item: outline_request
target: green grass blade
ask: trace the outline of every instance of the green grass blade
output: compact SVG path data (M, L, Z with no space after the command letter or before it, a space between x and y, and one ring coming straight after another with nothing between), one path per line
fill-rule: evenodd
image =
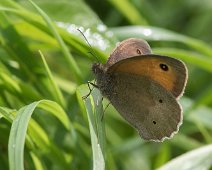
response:
M172 139L171 143L176 147L178 147L187 151L198 148L198 147L202 147L203 145L203 143L201 143L198 141L192 138L180 133L179 133Z
M187 169L194 170L207 170L211 167L212 163L212 145L207 145L205 146L191 151L176 158L172 160L157 170L189 170Z
M48 75L50 81L52 85L53 91L56 93L53 93L57 102L64 107L65 107L65 100L62 93L59 88L55 81L54 80L53 75L52 75L47 63L46 62L46 61L41 51L38 52L40 53L44 66L46 71Z
M11 0L2 0L1 3L1 5L6 6L7 6L17 9L22 10L25 8L23 8L19 5L17 5L19 4Z
M190 111L191 111L199 106L210 105L212 101L212 85L210 84L209 83L209 87L202 90L202 91L198 97L196 98L195 103L194 102L190 109Z
M0 73L0 78L4 83L2 87L2 88L4 87L9 92L17 97L21 100L23 100L23 95L25 96L25 100L27 98L33 100L37 100L41 99L41 95L39 93L35 88L15 77L12 77L11 74L5 73L3 71L1 72Z
M105 168L105 162L104 157L105 153L104 149L105 141L105 137L104 124L103 120L101 120L103 112L102 103L101 104L102 98L100 92L96 89L94 88L91 93L91 95L89 95L87 99L83 100L85 109L87 114L90 132L92 148L93 156L93 170L104 170ZM89 92L84 84L77 89L77 94L79 102L82 102L82 97L87 95Z
M37 102L35 102L26 107L23 108L18 111L17 116L12 125L10 134L8 147L9 149L9 162L10 170L24 170L24 165L23 158L25 138L27 129L27 126L30 119L31 115L37 104ZM23 117L22 115L28 114L26 113L28 113L30 114Z
M29 0L28 0L36 9L43 18L51 31L54 36L57 40L60 45L62 51L66 60L69 65L70 70L74 71L73 72L73 74L76 78L79 83L82 82L82 77L81 72L76 62L73 57L70 53L68 49L63 40L55 28L54 24L53 23L46 13L36 5L33 1Z
M33 119L31 119L29 123L28 130L28 132L26 140L27 147L31 149L33 153L39 156L39 157L43 156L45 157L52 162L55 166L60 167L62 168L60 169L66 169L69 167L69 163L66 159L66 155L63 150L56 145L55 144L49 137L49 133L48 135L43 128ZM75 139L73 138L72 138L73 140ZM69 154L70 156L72 155L70 154ZM30 141L31 143L28 142Z
M70 130L71 126L70 121L66 113L61 106L56 103L56 102L48 100L41 100L41 101L38 106L38 107L50 112L53 115L65 126L67 130Z
M70 94L74 94L76 90L77 86L75 82L71 81L68 80L63 78L58 75L54 75L54 79L58 84L59 87L64 91Z
M12 110L5 107L0 107L0 115L6 119L10 122L12 122L14 118L13 112L14 114L15 110Z
M52 110L53 115L54 115L63 123L65 127L69 128L70 127L68 123L69 122L65 112L56 112L59 111L57 110L62 111L61 107L56 103L51 101L45 100L40 100L42 101L35 102L21 108L17 113L17 115L12 124L11 130L10 132L8 148L9 156L9 162L10 170L24 170L24 160L23 162L24 154L24 146L27 129L31 116L35 109L35 108L41 104L41 108L45 109L46 107L49 112L49 105L56 108L56 110Z
M109 0L110 3L121 13L133 24L138 25L147 25L147 21L146 20L133 5L132 3L131 3L127 0L118 1L116 0Z
M73 32L70 32L70 30L64 30L67 28L63 28L67 26L64 26L61 28L61 24L57 24L60 25L58 28L55 24L55 27L60 35L64 40L68 46L69 46L74 50L78 51L78 52L83 54L84 58L85 56L91 58L91 54L87 53L90 51L90 47L86 44L84 39L78 37L81 37L80 33L76 34L76 30L73 30ZM45 32L48 37L51 32L44 22L41 17L25 9L21 10L18 10L6 7L0 7L0 10L3 11L12 13L22 18L30 24L38 29L38 31L45 31ZM99 35L98 37L102 37L98 40L102 41L104 38L104 42L106 49L108 55L107 55L100 50L96 48L92 47L95 51L96 52L98 57L101 62L105 62L107 58L107 57L112 49L108 44L110 43L114 43L114 45L116 41L114 39L116 38L105 39L109 37L105 36L107 37L102 36L105 35L102 33L100 34L99 31L96 35L96 33L94 28L94 33L90 36L92 36L92 41L94 41L96 45L98 41L97 39L96 41L96 36L98 33ZM18 27L20 24L16 26L20 33L26 34L26 30L25 32L22 32L26 29L25 25L23 29ZM41 38L38 39L40 42L43 38L43 32L41 35L36 36ZM79 26L75 25L76 29L81 26ZM108 31L105 34L107 34L112 33ZM56 47L57 45L54 41L53 43ZM34 37L35 33L31 36ZM28 35L31 32L27 32ZM92 60L94 60L93 57Z
M40 170L44 170L44 168L43 168L41 160L38 158L40 157L38 157L32 152L30 152L30 154L34 163L35 169Z

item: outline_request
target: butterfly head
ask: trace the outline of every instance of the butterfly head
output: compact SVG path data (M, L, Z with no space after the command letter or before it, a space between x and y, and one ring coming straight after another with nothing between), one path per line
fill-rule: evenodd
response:
M102 64L98 63L94 63L92 67L92 70L95 75L99 74L103 74L104 72L104 68Z

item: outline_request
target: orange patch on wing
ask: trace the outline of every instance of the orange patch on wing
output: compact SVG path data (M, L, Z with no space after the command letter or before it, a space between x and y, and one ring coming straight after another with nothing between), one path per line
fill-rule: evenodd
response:
M169 91L172 91L174 88L176 80L176 75L173 69L165 62L161 59L160 58L156 58L140 57L139 59L123 60L124 61L117 64L115 64L110 70L109 68L109 72L118 72L129 73L143 76L148 77L153 80L157 82L163 86L163 87ZM165 72L162 68L161 70L160 64L165 64L168 66L168 70L166 71Z

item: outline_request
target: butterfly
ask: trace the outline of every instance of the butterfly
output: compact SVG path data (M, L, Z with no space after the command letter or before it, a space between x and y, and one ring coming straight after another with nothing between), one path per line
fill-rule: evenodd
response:
M107 98L114 107L127 122L138 131L139 135L145 140L162 141L167 138L171 138L174 134L178 132L179 127L182 123L182 108L178 100L183 94L186 84L188 76L188 72L185 64L179 60L171 57L153 54L149 45L144 39L129 38L121 42L113 51L105 64L97 63L93 64L92 70L96 77L96 83L95 87L98 87L102 95Z

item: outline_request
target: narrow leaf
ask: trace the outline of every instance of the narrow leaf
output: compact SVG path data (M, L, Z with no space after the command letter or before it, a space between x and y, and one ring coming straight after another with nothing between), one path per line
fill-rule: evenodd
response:
M105 136L104 127L104 123L101 119L103 115L102 102L102 97L99 91L100 90L98 90L94 88L91 93L87 98L83 100L85 106L88 119L89 127L90 131L92 148L93 156L93 170L103 170L105 169L104 152ZM83 85L79 87L77 91L78 100L81 102L82 102L82 97L87 95L89 92L90 91L86 90L85 85Z
M212 163L212 145L207 145L205 146L191 151L176 158L172 160L165 165L158 169L159 170L197 170L207 170L211 167Z

